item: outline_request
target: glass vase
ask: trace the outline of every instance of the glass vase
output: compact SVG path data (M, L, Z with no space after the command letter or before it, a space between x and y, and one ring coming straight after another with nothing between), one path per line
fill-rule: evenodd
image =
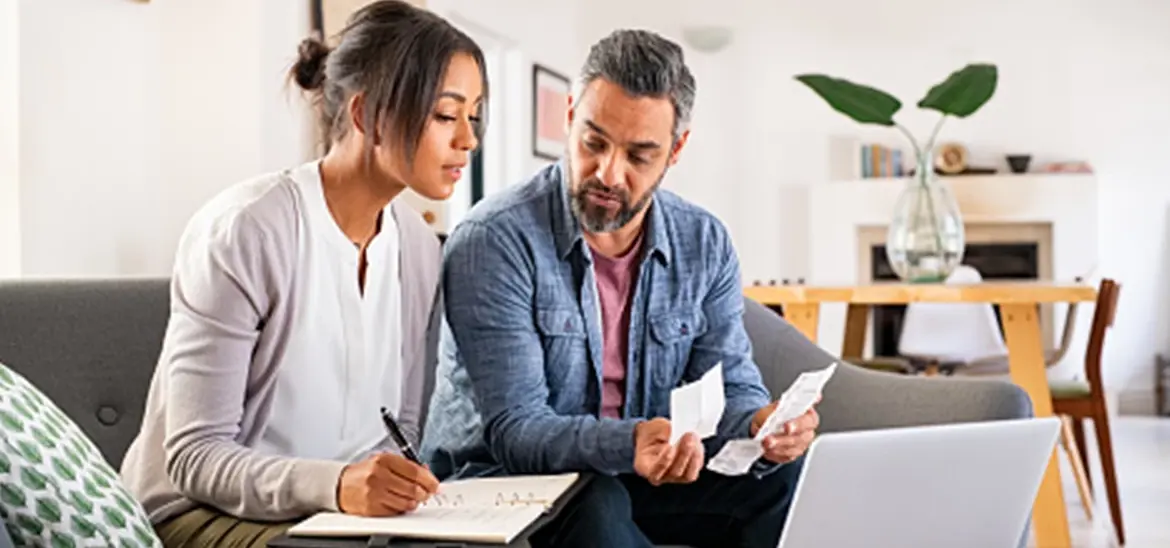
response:
M933 155L928 152L919 156L915 172L908 180L897 200L887 233L886 254L892 269L904 283L941 283L961 262L965 248L965 237L963 221L956 201L945 181L936 176L930 159Z

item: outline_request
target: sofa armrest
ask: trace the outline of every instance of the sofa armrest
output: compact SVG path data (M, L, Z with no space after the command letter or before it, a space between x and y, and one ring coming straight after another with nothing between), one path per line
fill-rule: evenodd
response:
M834 376L825 387L822 401L817 407L821 420L820 432L828 432L1021 418L1032 417L1031 399L1018 386L1001 380L968 378L915 377L870 370L841 362ZM745 303L745 326L752 341L754 358L771 393L775 399L803 372L822 368L839 359L810 341L784 319L769 309L750 299Z

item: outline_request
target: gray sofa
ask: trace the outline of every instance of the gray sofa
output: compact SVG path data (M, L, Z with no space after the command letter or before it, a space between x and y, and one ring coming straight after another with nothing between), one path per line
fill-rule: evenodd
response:
M169 305L168 282L164 279L123 279L115 280L59 280L0 282L0 362L12 367L49 396L94 440L110 463L117 468L137 430L167 320ZM827 385L819 408L824 432L1031 417L1031 402L1024 392L1013 385L994 380L918 378L873 371L845 364ZM756 357L770 391L777 397L803 371L821 368L834 359L770 310L749 300L745 319Z

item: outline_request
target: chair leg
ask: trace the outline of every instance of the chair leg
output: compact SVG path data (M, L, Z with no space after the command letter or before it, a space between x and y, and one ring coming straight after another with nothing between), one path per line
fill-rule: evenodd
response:
M1087 520L1092 521L1093 517L1092 512L1093 503L1089 488L1086 470L1080 454L1075 446L1075 442L1072 425L1075 420L1066 415L1061 415L1062 428L1061 437L1061 444L1069 460L1075 479L1080 498Z
M1122 516L1112 444L1112 440L1107 413L1102 405L1093 418L1100 455L1100 461L1103 469L1105 485L1110 506L1110 510L1117 536L1119 545L1125 545L1125 537Z
M1082 463L1089 463L1086 440L1083 424L1083 419L1074 417L1070 417L1071 428ZM1091 474L1086 474L1086 482L1091 494L1092 486Z

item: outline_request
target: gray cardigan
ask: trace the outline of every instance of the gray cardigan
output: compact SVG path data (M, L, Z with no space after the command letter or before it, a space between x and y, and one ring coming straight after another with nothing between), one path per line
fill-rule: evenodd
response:
M245 519L273 521L294 519L320 511L337 511L336 486L345 463L263 454L252 448L264 431L270 412L278 368L289 341L287 335L293 311L300 304L291 290L296 281L296 259L302 237L303 211L290 170L261 177L228 189L197 213L181 238L175 261L201 269L200 280L183 280L176 271L171 290L171 313L159 361L153 376L140 433L129 448L121 469L122 479L156 524L202 503ZM391 206L400 231L403 357L403 397L400 421L416 446L431 385L438 329L438 276L441 258L439 240L417 212L397 199Z

